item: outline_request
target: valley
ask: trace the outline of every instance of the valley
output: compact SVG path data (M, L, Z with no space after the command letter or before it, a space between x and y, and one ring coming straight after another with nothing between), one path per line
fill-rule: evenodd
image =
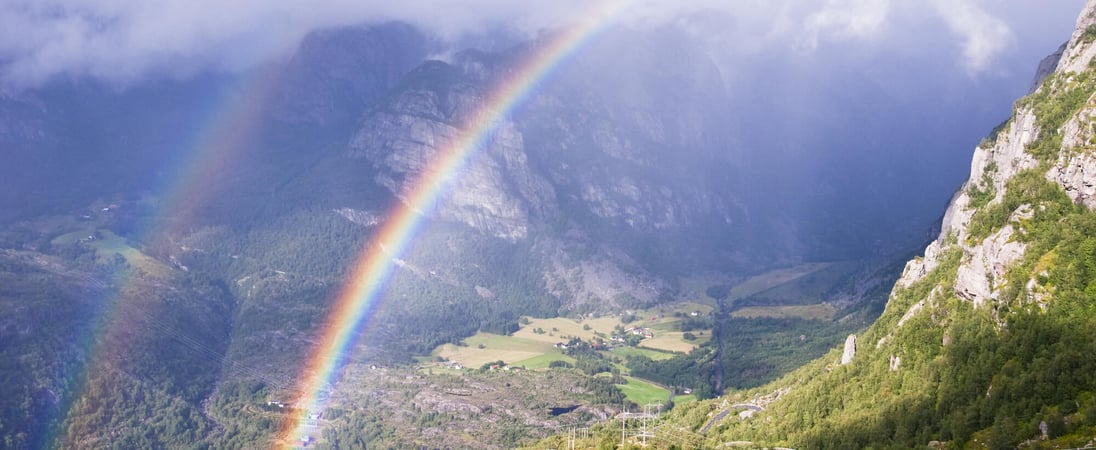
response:
M700 366L682 371L682 361L710 359L718 299L710 296L724 289L743 299L760 293L793 291L819 299L833 287L804 282L805 277L839 265L810 263L737 279L718 280L708 276L683 280L682 286L698 285L680 300L651 308L592 314L581 317L519 317L514 330L506 335L482 331L439 346L406 365L407 356L357 357L346 366L348 374L332 392L322 419L314 424L313 444L327 445L361 438L357 431L339 430L366 417L377 417L378 434L371 439L403 435L393 431L418 427L435 437L414 442L424 445L467 445L469 441L454 441L452 435L429 432L428 427L460 422L468 427L469 436L491 436L500 430L470 422L472 416L450 409L491 411L501 401L513 401L509 384L532 383L527 393L538 398L536 402L521 401L500 412L513 426L499 448L506 448L535 436L547 436L566 426L590 427L624 408L635 409L656 401L666 406L687 404L712 395L709 376L721 366ZM199 281L207 277L208 257L219 252L208 231L197 233L176 256L156 256L137 250L138 240L114 234L134 229L131 223L142 217L122 213L134 207L129 204L108 205L97 202L82 211L11 224L3 236L6 243L29 248L22 251L59 267L78 263L91 272L77 279L94 281L103 277L94 273L123 269L135 274L115 281L117 289L141 292L175 283L179 276ZM179 365L198 357L220 366L228 378L217 383L206 411L210 421L201 426L225 428L215 439L226 443L263 439L296 410L271 404L287 404L291 376L276 367L289 354L262 362L245 354L258 346L239 340L224 349L212 345L191 330L149 312L146 300L116 300L137 308L124 319L111 317L110 309L100 312L106 326L143 329L164 334L160 345L178 348ZM234 252L221 257L243 269L226 288L240 297L226 306L259 298L304 274L266 268L250 269L246 252L237 258ZM150 386L136 374L159 363L145 355L136 359L117 349L118 343L137 338L117 335L98 345L124 359L97 366L94 373L99 380L128 380L138 389L176 389ZM425 403L393 404L381 420L377 408L363 408L357 396L369 387L392 398L422 397ZM539 418L547 397L567 406L578 405L581 419L550 424ZM785 345L803 345L802 339L741 347L740 358L764 362ZM749 339L771 334L773 326L787 327L790 323L757 323L727 334ZM812 322L826 323L829 319L800 319L787 332L810 334L812 339L839 339L809 332ZM159 301L200 306L201 295L181 292ZM577 387L591 382L586 391L563 390L557 398L545 393L554 381ZM493 394L478 400L465 398L461 386L479 385ZM263 324L247 325L249 313L238 309L231 319L244 329ZM680 382L658 377L663 363L667 374L693 374ZM458 407L438 399L455 395L466 404ZM82 398L109 394L69 393ZM814 357L810 352L798 356L804 362ZM799 305L754 307L759 308L805 307ZM76 325L80 321L71 319L58 325ZM406 274L422 273L423 268L411 268ZM634 372L654 375L655 382ZM396 380L422 378L412 384ZM95 428L74 428L92 433Z
M284 5L150 8L88 1L78 10L64 5L0 8L0 22L21 38L0 43L0 449L28 449L673 448L932 448L937 450L1078 448L1096 446L1096 188L1096 0L912 5L900 2L710 3L487 5L471 0L458 15L432 3ZM1032 86L1029 64L1066 38L1065 14L1086 1L1069 41L1041 63Z

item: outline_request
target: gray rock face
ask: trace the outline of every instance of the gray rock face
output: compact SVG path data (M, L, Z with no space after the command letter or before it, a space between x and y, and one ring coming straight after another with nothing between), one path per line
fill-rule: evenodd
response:
M1013 240L1014 230L1010 224L988 237L981 243L969 249L969 253L964 258L959 268L955 291L958 296L971 302L977 307L996 298L1008 269L1024 255L1025 244Z
M1083 204L1091 209L1096 207L1096 157L1092 150L1096 145L1096 130L1091 125L1096 117L1096 110L1087 107L1064 124L1061 130L1063 151L1059 156L1057 163L1047 173L1047 178L1061 185L1065 191L1076 203Z
M362 211L344 207L342 208L335 209L334 212L346 219L352 222L365 227L370 227L378 225L381 221L381 217L379 215L369 211Z
M852 334L847 337L845 342L842 355L840 365L846 365L852 362L856 352L856 335Z
M939 265L941 256L946 248L959 248L963 253L954 287L954 294L978 307L994 306L1007 273L1024 255L1027 246L1014 238L1017 231L1013 225L1006 225L979 242L968 243L968 227L975 211L968 191L973 187L984 191L992 189L995 194L989 205L1002 202L1006 183L1021 171L1037 167L1038 163L1026 148L1042 133L1050 130L1038 130L1036 113L1029 109L1020 109L990 147L976 149L972 158L970 177L953 199L943 220L941 235L926 248L924 257L909 262L896 286L907 287L924 277ZM1091 150L1096 142L1096 130L1091 127L1096 110L1091 100L1057 131L1062 135L1062 151L1046 173L1047 179L1060 185L1073 200L1090 208L1096 207L1096 157ZM1078 21L1077 28L1067 45L1041 63L1036 82L1048 75L1047 68L1054 67L1053 73L1068 75L1086 70L1096 52L1096 45L1084 37L1086 28L1096 25L1096 1L1089 0ZM1025 204L1011 212L1009 222L1017 223L1033 215L1033 207ZM1026 282L1027 298L1039 304L1044 293L1036 282ZM928 304L918 303L906 315L930 309Z
M1096 53L1096 46L1092 46L1090 42L1084 42L1084 35L1087 28L1096 24L1096 2L1087 1L1078 19L1075 29L1059 62L1056 71L1064 73L1069 72L1078 73L1084 71Z
M940 236L925 249L924 257L908 261L902 276L898 281L898 286L907 287L925 276L937 267L945 241L952 235L962 246L968 234L967 227L976 210L971 207L970 187L974 186L984 190L992 189L996 194L992 202L998 202L1002 199L1007 181L1021 171L1035 167L1038 163L1025 149L1037 138L1036 118L1032 110L1018 110L1006 129L998 135L993 145L988 148L979 147L975 149L971 164L971 175L956 193L948 207L942 222ZM984 283L977 281L986 277L985 271L966 264L959 274L964 281L957 285L956 290L974 295L987 294ZM976 247L964 247L964 252L972 258L983 258L987 251L993 253L999 249L986 250Z
M423 88L406 89L366 117L349 143L346 158L367 158L377 170L375 181L406 202L411 191L424 175L429 165L468 139L460 125L474 114L483 100L479 93L469 85L456 84L444 92ZM453 178L434 204L421 213L464 224L498 237L510 240L523 239L528 235L530 215L556 209L552 191L546 181L534 175L528 166L522 135L510 122L497 124L497 130L479 148L473 149L458 176ZM441 72L441 76L454 76L445 66L426 69Z
M1048 172L1048 178L1062 186L1067 194L1076 202L1084 205L1091 209L1096 207L1096 156L1091 153L1078 153L1069 155L1061 155L1058 164Z

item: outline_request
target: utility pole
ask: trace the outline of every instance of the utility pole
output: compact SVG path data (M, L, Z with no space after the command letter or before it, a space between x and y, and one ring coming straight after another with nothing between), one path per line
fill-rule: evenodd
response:
M625 407L621 416L622 420L622 428L620 448L624 449L625 441L625 431L626 423L628 415L627 408Z

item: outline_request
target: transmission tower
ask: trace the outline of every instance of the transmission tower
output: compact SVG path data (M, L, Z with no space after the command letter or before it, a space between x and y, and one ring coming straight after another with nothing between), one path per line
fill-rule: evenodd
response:
M645 405L642 413L638 412L634 413L628 412L626 408L619 416L622 420L621 439L620 447L623 448L629 434L634 438L639 438L643 446L646 446L647 438L657 438L653 428L648 428L649 422L657 419L663 406L660 401L655 403L649 403ZM629 432L627 423L631 420L638 422L638 430Z

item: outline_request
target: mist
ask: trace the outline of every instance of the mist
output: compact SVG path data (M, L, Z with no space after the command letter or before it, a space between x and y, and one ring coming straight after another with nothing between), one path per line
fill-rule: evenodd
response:
M451 42L460 42L489 30L508 29L514 34L527 36L571 22L592 10L590 2L571 0L541 3L482 0L456 3L442 0L403 2L332 0L310 2L245 0L228 4L207 0L173 0L152 3L135 0L100 0L76 3L61 0L13 0L0 5L0 76L9 89L37 85L61 77L91 77L125 85L152 76L187 78L204 71L237 71L292 54L301 38L315 29L392 21L408 22ZM726 61L744 56L789 52L794 59L822 61L841 53L886 53L899 61L903 55L932 54L952 69L973 77L1008 75L1017 70L1013 63L1045 52L1060 41L1082 2L1074 0L1040 4L1018 0L998 2L972 0L923 2L910 0L736 1L689 0L680 2L614 1L615 22L642 27L681 26L704 41Z

